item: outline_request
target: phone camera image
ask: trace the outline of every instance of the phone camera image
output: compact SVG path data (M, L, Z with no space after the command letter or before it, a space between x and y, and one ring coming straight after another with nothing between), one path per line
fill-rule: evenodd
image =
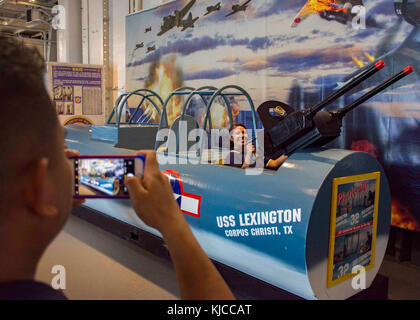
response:
M79 158L74 160L75 176L75 197L98 198L106 198L113 197L128 198L128 191L124 183L126 176L134 174L134 159L114 158Z

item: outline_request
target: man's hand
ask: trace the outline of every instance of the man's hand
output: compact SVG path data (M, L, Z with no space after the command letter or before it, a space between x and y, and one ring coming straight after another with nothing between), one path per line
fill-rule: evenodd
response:
M160 171L155 151L140 151L136 154L141 154L146 157L144 175L142 179L138 177L131 177L126 179L126 185L129 192L132 205L137 214L142 221L151 227L158 229L162 234L167 232L169 228L174 228L179 221L184 219L181 213L179 206L174 197L172 188L170 184L167 176Z
M67 145L64 145L65 153L68 158L74 157L79 155L80 154L78 151L74 150L68 149ZM82 204L85 202L85 199L76 198L78 199L73 198L73 208Z
M138 177L131 177L126 179L126 185L129 191L132 205L138 216L148 225L160 231L169 250L177 276L180 289L181 299L196 299L200 300L213 299L218 300L235 299L229 288L194 236L174 197L172 188L167 177L161 173L154 151L141 151L137 154L145 155L146 159L144 175L142 179Z

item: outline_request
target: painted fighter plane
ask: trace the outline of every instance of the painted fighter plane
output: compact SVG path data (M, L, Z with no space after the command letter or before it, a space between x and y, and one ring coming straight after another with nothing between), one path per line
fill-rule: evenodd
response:
M145 33L150 32L152 31L152 27L147 28L145 29Z
M232 12L231 12L224 17L227 17L237 13L241 11L246 11L248 7L248 4L252 1L250 0L249 0L244 3L245 4L239 5L241 4L236 4L232 6Z
M208 11L203 15L205 16L211 13L216 11L220 11L221 7L221 2L217 3L216 5L207 7L206 10Z
M165 16L163 19L163 24L161 25L161 29L159 33L156 35L160 36L172 29L172 28L177 27L181 27L181 23L184 18L188 13L196 2L196 0L191 0L181 11L175 10L174 15Z
M183 29L180 31L182 32L189 28L194 28L194 23L199 19L198 17L194 18L193 19L192 14L191 11L187 19L183 20L182 20L180 24Z
M144 47L144 43L142 41L140 44L136 44L136 46L135 50L137 50Z
M173 16L165 16L163 19L163 24L162 24L160 32L156 35L160 36L162 35L176 26L176 18Z
M146 54L147 53L149 53L156 50L156 46L154 44L152 47L148 47L147 50Z
M328 20L334 20L339 22L345 24L354 17L351 12L353 6L363 5L363 0L308 0L304 7L302 8L292 22L291 27L296 27L304 20L308 17L315 13L319 14L321 18Z

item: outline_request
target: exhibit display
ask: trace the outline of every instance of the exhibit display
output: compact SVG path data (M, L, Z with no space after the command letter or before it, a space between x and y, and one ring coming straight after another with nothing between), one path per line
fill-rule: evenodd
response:
M228 4L198 3L194 1L177 1L135 14L127 16L127 92L119 96L106 126L68 126L68 145L82 154L133 154L140 146L151 145L157 150L160 168L170 179L175 198L199 242L211 259L263 282L305 299L348 299L371 285L381 265L388 242L392 211L394 216L400 216L397 207L391 205L391 189L382 157L351 138L361 114L397 102L402 106L412 97L411 93L401 100L403 90L416 88L418 76L418 60L412 55L399 60L396 55L417 29L398 20L399 28L394 33L406 36L406 42L398 44L395 50L373 56L368 53L381 44L377 34L386 34L373 23L383 8L378 3L394 8L393 1L377 1L379 6L368 7L372 13L366 23L367 31L349 30L352 21L361 16L351 8L365 4L357 2L347 5L314 1L307 2L290 25L281 11L269 11L277 5L273 2L258 4L253 1ZM212 138L211 130L231 127L244 111L249 112L247 125L259 154L273 159L283 153L290 157L277 171L259 168L241 169L222 165L230 150ZM139 220L127 200L88 200L84 206L158 237L159 233ZM133 130L142 127L154 127L154 134L131 134L122 139L121 129ZM264 27L274 21L279 24L287 22L294 35L282 34L281 28L269 29ZM353 279L361 275L366 276L366 288L355 287ZM189 142L182 136L200 128L202 134ZM236 32L223 25L231 22L241 23L242 29ZM298 8L299 4L283 1L288 14ZM385 10L387 19L394 21L404 10L397 9L397 14ZM160 131L169 129L175 136L159 137ZM369 63L356 58L363 51ZM256 128L260 122L264 130L263 138ZM238 52L236 47L244 48L243 55L233 58ZM336 35L329 27L333 22L337 26ZM309 27L308 21L312 21L316 27ZM304 86L313 86L307 93ZM245 30L249 38L242 38ZM267 77L266 70L274 73ZM310 46L302 50L301 44ZM306 69L306 79L301 78ZM146 30L139 33L131 30ZM217 34L218 40L210 34Z
M327 289L327 268L328 264L330 211L333 179L337 178L377 172L380 176L379 199L370 210L378 210L379 214L373 223L360 228L357 232L370 230L376 249L371 252L371 259L375 261L374 267L366 272L368 286L373 281L383 258L387 243L390 219L390 197L387 179L381 167L374 158L365 153L340 150L313 150L304 152L297 152L276 172L265 172L257 176L246 176L241 169L205 163L197 165L161 165L161 170L165 172L170 178L174 193L195 235L210 258L307 299L345 299L357 293L351 286L351 279ZM144 225L136 216L129 203L121 200L88 200L85 205L112 217L123 221L158 236L158 232ZM82 153L115 154L122 151L103 142L90 140L89 128L69 127L68 143L71 148L78 150ZM240 187L247 184L247 188Z
M134 0L93 2L25 1L0 1L0 29L6 78L6 117L6 131L15 137L4 141L12 156L6 158L5 186L13 186L6 195L24 192L25 211L20 202L10 202L11 212L25 214L23 219L5 219L4 238L39 227L38 240L32 244L30 232L5 243L5 252L16 252L1 267L7 272L3 286L26 276L26 270L13 270L18 257L44 243L42 231L52 246L47 257L65 271L58 290L55 283L61 275L40 279L55 294L60 288L71 300L110 292L117 298L137 298L136 286L161 290L181 299L233 297L242 300L396 300L401 292L410 297L409 282L416 286L410 267L420 263L419 239L420 223L420 150L419 146L420 110L420 0L172 0L159 4ZM45 63L33 52L19 46L19 40L24 46L43 41ZM25 265L45 271L51 262L32 264L29 254ZM179 315L174 308L165 305L164 315ZM65 282L65 273L75 275L77 282ZM71 249L67 260L56 253ZM42 73L43 86L33 85ZM393 287L396 279L404 281L401 287ZM84 279L93 279L87 291ZM96 265L107 266L98 274ZM28 120L37 126L21 126ZM17 38L16 44L2 36ZM39 294L26 290L33 299ZM38 216L27 220L29 212ZM156 290L155 297L166 297ZM72 262L83 261L81 268ZM107 278L110 270L115 279Z
M183 87L200 88L208 85L219 89L233 84L243 88L251 95L256 108L267 101L282 101L297 111L314 106L351 79L382 60L388 66L330 105L331 109L343 108L407 66L412 66L415 73L391 86L383 93L362 104L355 113L351 113L343 119L342 134L327 147L368 152L380 162L389 177L392 191L392 225L411 230L419 230L418 161L417 134L419 126L419 70L418 1L382 0L356 1L297 1L293 0L243 1L228 0L220 3L216 1L176 1L126 16L126 91L131 92L139 88L154 90L164 100L177 89ZM253 125L248 101L243 97L231 97L229 102L233 109L233 121L243 122L248 128ZM210 116L214 128L227 128L230 122L225 102L221 98L216 100ZM204 126L205 104L197 94L186 114L195 119L200 127ZM173 97L167 108L169 126L180 116L186 97ZM190 12L194 21L193 26L183 31L182 21L189 21ZM130 108L135 108L141 99L130 101ZM232 9L236 5L245 7L243 11ZM147 51L147 47L154 47L153 51ZM157 116L152 122L159 123Z
M305 136L298 132L309 134L313 137L294 149L286 163L277 171L255 168L245 174L246 170L220 165L227 151L219 148L201 149L205 144L202 139L199 150L183 150L178 147L180 136L176 141L166 140L167 147L158 156L160 168L169 178L177 201L195 235L210 258L305 299L346 299L363 290L352 285L352 278L359 273L357 268L364 268L367 286L371 284L377 274L386 250L390 224L390 192L387 178L381 165L367 153L333 149L301 149L310 145L315 141L319 143L325 136L309 133L315 129L319 133L328 132L328 120L320 125L314 120L315 125L311 128L307 118L303 128L287 126L280 133L287 133L289 145L294 145ZM109 143L92 140L88 127L73 127L68 127L68 145L83 154L95 152L106 154L118 154L121 150ZM129 203L114 200L112 205L98 201L88 202L86 206L159 236L158 232L148 227L137 219ZM321 113L321 109L383 68L385 64L381 61L354 79L313 108L308 109L304 114L313 114L314 119ZM365 101L411 73L413 68L408 67L378 86L341 111L351 111ZM207 103L204 129L206 129L213 101L224 91L215 90ZM332 120L333 134L324 143L340 135L340 127ZM276 147L276 132L271 130L271 151ZM278 121L277 127L289 122L290 113ZM185 117L186 107L174 124ZM171 143L177 146L174 152L168 152ZM232 110L228 107L228 112L232 119ZM256 111L251 109L256 119Z

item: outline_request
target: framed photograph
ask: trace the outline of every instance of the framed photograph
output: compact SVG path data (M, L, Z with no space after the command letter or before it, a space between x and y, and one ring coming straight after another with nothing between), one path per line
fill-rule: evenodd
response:
M358 273L352 271L356 267L362 267L366 270L371 269L374 265L376 235L380 181L380 171L366 174L337 178L333 179L331 210L330 236L328 266L327 287L331 287L356 275Z

